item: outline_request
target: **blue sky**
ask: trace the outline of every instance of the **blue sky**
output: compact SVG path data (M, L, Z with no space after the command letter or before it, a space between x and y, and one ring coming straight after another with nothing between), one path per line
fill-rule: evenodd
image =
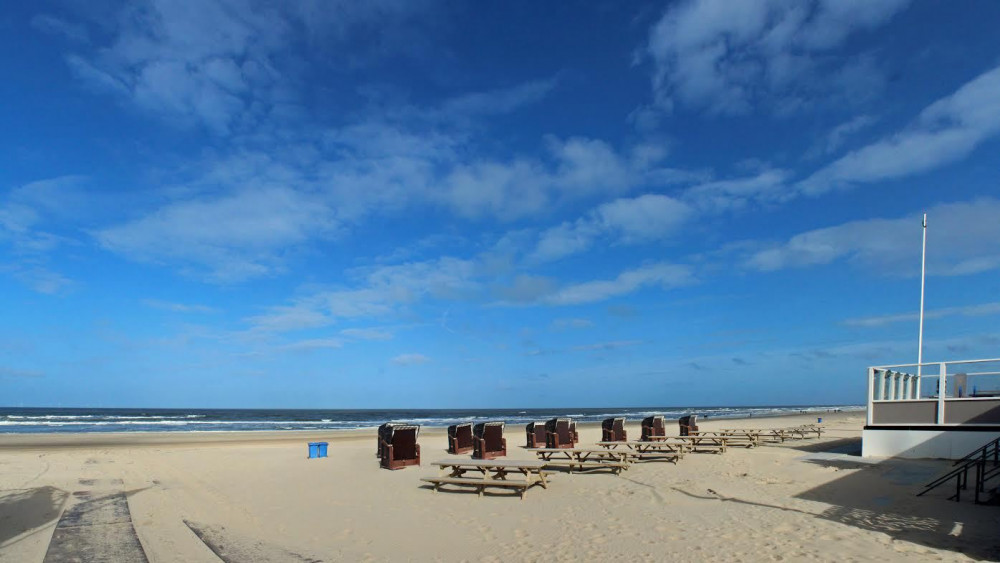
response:
M0 308L0 403L13 406L352 407L588 406L861 403L867 365L915 362L922 212L929 213L926 360L1000 356L1000 47L996 39L1000 3L889 0L482 3L382 0L363 2L223 0L81 1L6 3L0 17Z

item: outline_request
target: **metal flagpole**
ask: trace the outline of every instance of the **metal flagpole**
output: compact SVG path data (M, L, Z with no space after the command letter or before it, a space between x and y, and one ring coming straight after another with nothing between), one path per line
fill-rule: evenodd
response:
M927 216L925 212L923 216L922 229L923 240L922 245L921 287L919 322L918 351L918 364L917 368L918 386L917 398L919 398L919 383L922 372L922 364L924 311L925 280L926 264L926 245L927 223Z

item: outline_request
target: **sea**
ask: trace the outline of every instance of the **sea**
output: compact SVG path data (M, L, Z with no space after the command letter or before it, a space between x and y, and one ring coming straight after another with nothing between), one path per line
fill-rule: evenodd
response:
M433 427L442 427L457 423L501 420L513 425L559 417L568 417L580 422L599 422L607 418L620 417L635 421L653 415L662 415L671 420L691 413L705 419L761 417L806 413L813 413L820 417L827 412L865 410L861 405L802 405L797 406L584 408L482 409L201 409L78 408L0 408L0 433L87 433L110 432L223 432L317 430L338 430L372 428L386 422L410 423Z

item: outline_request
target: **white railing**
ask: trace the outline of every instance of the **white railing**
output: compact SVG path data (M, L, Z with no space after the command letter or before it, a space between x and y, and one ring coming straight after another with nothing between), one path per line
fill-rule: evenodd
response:
M1000 358L879 366L868 367L868 404L867 425L873 425L873 410L878 404L891 403L898 404L917 401L937 403L935 424L945 424L945 400L999 400L1000 391ZM976 382L982 382L986 385L993 384L992 388L978 387Z

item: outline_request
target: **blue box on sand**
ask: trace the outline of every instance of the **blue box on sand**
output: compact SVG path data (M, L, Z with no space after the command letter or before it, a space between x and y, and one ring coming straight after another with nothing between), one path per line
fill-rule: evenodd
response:
M328 442L312 442L308 444L309 452L309 458L316 458L327 457Z

